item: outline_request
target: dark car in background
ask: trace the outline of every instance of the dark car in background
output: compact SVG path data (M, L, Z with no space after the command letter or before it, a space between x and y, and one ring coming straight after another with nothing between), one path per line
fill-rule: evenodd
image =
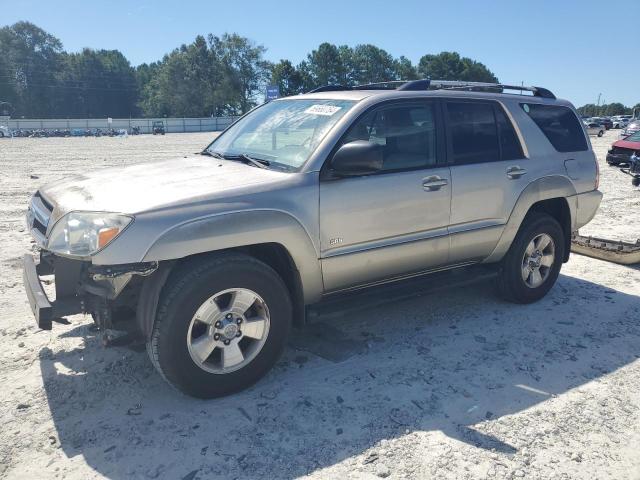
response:
M602 117L595 117L591 120L603 125L607 130L613 128L613 122L610 118Z
M622 164L630 164L632 155L640 156L640 130L629 136L617 141L612 144L612 148L608 151L606 159L608 164L616 166Z

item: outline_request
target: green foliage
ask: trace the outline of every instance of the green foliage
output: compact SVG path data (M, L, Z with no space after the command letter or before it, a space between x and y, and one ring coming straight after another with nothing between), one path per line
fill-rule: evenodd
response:
M466 57L461 57L457 52L442 52L436 55L426 54L420 60L417 69L418 73L421 78L428 78L442 80L455 80L498 83L497 77L483 64Z
M580 115L592 117L595 116L604 116L627 115L633 114L634 108L639 109L636 111L640 112L640 104L633 107L627 107L620 103L615 103L605 104L598 106L594 104L587 104L576 109Z
M31 116L40 116L45 115L52 111L54 102L56 77L59 71L62 52L62 45L59 40L31 23L27 22L19 22L11 26L0 28L0 89L0 101L10 102L18 112L25 112Z
M63 54L60 58L60 68L53 88L54 110L65 112L66 116L75 117L95 117L105 112L114 117L126 117L136 114L135 102L138 96L138 88L134 69L126 58L118 50L99 50L85 49L79 53Z
M78 117L177 116L194 117L243 113L262 101L266 85L270 83L278 84L282 96L296 95L324 85L352 85L399 80L410 80L422 78L487 82L498 82L496 76L483 64L453 52L424 55L416 66L404 56L396 58L373 44L361 44L354 47L323 42L296 66L286 58L272 65L264 59L266 48L236 34L197 36L192 43L180 46L156 62L132 67L122 53L116 50L85 49L77 53L66 53L58 39L27 21L0 28L0 102L10 102L14 108L14 116L35 117ZM599 106L589 104L578 109L581 114L592 116L630 114L635 107L640 115L640 104L630 108L618 103Z
M280 94L282 96L290 96L302 93L306 90L309 83L309 79L304 69L297 68L288 60L283 60L271 66L271 83L279 86Z

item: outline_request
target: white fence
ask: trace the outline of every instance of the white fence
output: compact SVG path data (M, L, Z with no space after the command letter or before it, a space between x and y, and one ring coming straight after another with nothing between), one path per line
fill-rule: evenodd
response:
M171 133L218 131L222 130L239 117L228 116L228 117L182 118L152 118L148 119L132 118L113 118L110 125L107 118L97 119L8 119L5 124L12 130L32 130L45 129L50 130L97 129L106 130L110 128L117 129L126 129L130 131L132 127L139 127L142 133L150 133L154 121L163 121L166 132Z

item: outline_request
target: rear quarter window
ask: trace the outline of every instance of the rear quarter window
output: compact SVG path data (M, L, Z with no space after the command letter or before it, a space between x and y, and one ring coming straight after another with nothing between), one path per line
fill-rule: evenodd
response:
M569 107L548 105L522 103L521 106L524 110L536 124L544 134L555 149L560 152L568 152L587 151L588 147L582 126L573 111Z

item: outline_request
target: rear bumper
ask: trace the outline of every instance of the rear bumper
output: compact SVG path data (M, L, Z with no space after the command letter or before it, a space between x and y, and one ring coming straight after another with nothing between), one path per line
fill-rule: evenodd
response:
M576 223L575 228L578 229L590 222L596 214L602 199L603 195L599 190L594 190L592 191L583 193L576 195L577 200L576 219Z
M44 330L52 330L52 320L65 316L83 312L83 303L80 298L74 295L58 298L53 302L49 300L42 286L40 279L40 274L49 274L53 273L48 265L37 264L32 255L26 254L23 258L23 280L26 293L30 306L38 327Z

